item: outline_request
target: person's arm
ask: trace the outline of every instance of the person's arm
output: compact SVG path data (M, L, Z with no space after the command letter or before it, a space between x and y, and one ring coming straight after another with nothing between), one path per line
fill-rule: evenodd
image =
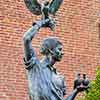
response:
M74 99L78 93L77 89L76 89L74 90L73 90L72 94L68 96L65 100L74 100Z
M91 86L87 85L89 86L82 86L84 87L79 86L73 90L72 94L68 96L65 100L74 100L78 93L86 90Z
M32 27L26 32L25 33L23 37L24 53L24 62L27 64L24 64L28 66L30 63L30 62L34 62L30 60L38 60L36 58L36 56L32 47L32 40L42 26L47 22L48 22L48 18L47 20L43 20L39 21L36 23L34 23ZM31 59L31 58L32 58L33 59Z

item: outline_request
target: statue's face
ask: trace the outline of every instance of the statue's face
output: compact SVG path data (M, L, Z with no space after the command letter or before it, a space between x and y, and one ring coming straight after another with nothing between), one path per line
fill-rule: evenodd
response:
M62 49L62 45L58 45L55 49L53 56L53 58L57 61L61 61L63 54Z

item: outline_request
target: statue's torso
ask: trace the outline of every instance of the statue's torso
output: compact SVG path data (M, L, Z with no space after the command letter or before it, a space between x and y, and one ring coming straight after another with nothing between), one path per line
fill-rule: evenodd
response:
M31 95L33 99L31 100L64 100L63 95L64 84L64 80L63 76L62 76L57 73L56 72L55 70L49 67L48 67L46 62L44 62L40 63L37 67L37 65L34 65L31 69L27 70L28 79L29 83L29 94Z

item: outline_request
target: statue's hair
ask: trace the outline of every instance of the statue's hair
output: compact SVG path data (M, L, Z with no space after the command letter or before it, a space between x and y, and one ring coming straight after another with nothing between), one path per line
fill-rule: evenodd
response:
M50 49L52 51L54 51L57 46L58 45L62 45L62 44L57 37L49 37L45 39L42 41L42 42L40 50L41 54L46 55L50 53Z

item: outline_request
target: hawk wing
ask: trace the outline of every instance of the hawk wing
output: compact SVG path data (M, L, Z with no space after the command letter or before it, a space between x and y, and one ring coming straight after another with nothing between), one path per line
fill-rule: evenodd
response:
M52 0L49 7L49 13L50 13L54 15L55 15L56 11L58 11L59 8L63 0Z
M24 0L25 3L27 7L33 14L37 15L41 15L42 14L41 10L41 6L38 2L37 0ZM63 0L52 0L49 6L49 13L55 15L56 11L58 11L59 8Z
M38 0L24 0L25 3L27 7L33 14L37 15L41 15L42 14L41 9L41 5L36 1Z

